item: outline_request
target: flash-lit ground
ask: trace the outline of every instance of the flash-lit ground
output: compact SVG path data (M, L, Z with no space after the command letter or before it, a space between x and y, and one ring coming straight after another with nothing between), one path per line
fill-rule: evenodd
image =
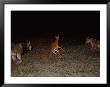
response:
M32 39L32 44L33 48L32 51L29 51L22 56L22 58L23 62L21 64L17 65L12 61L11 68L11 76L14 77L99 77L100 75L100 49L94 50L95 51L90 50L90 46L83 43L78 42L75 40L65 40L65 42L61 42L60 40L60 44L65 51L60 51L61 55L62 56L54 56L51 51L50 47L50 43L49 40L39 39L40 40L37 39L33 40Z

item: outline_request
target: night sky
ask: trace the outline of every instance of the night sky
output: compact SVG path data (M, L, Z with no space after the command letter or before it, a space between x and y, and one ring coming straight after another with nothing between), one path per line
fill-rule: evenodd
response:
M47 38L52 36L53 34L58 33L64 38L74 39L81 38L85 38L85 36L89 35L93 36L97 38L100 38L100 11L12 11L11 14L11 34L12 40L19 38L33 38L41 36Z

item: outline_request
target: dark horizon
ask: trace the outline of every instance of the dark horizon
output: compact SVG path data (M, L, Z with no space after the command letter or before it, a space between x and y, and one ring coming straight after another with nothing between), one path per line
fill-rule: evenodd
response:
M52 36L53 34L57 33L61 34L59 35L65 38L69 38L67 37L74 39L72 38L76 39L79 38L83 38L88 35L93 36L99 39L100 39L100 11L12 11L11 14L11 34L12 40L18 38L35 38L41 36L47 38Z

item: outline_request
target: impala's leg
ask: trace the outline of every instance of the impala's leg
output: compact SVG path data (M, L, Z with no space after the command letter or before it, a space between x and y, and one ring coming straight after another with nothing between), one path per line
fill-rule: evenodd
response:
M63 51L65 50L61 47L58 47Z
M59 50L58 48L57 51L56 51L58 55L60 55Z
M52 49L52 53L56 55L55 49Z

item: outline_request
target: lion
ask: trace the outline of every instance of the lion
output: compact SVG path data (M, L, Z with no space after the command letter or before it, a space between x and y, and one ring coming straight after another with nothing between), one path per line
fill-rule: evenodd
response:
M90 44L91 45L91 49L95 49L100 48L100 41L94 38L88 37L87 36L85 43L86 44Z
M17 61L16 64L18 64L22 63L22 56L24 52L24 50L32 50L32 46L29 40L28 42L24 43L25 42L16 43L12 43L11 46L11 56L13 61Z

